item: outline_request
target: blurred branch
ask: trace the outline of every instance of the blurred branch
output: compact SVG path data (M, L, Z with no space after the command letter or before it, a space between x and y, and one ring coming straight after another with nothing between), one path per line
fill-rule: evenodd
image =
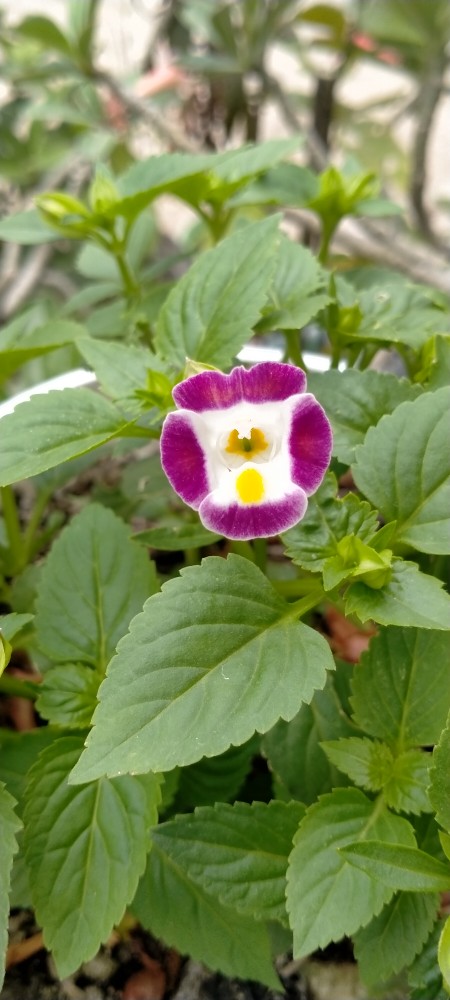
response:
M145 102L127 92L112 75L104 71L96 71L94 79L107 87L111 94L134 119L147 121L157 136L173 150L194 153L201 152L200 147L187 137L185 133L172 124L169 125L167 121L156 109L151 107Z
M388 224L383 235L370 224L354 219L346 219L340 225L332 242L333 252L346 252L386 267L393 267L414 281L428 285L450 296L450 274L447 261L444 255L425 245L421 246L413 244L409 235L395 232L395 239L392 230ZM286 218L298 226L304 227L319 240L320 234L320 222L316 215L307 210L291 210L286 213Z
M0 308L0 318L6 320L16 312L31 294L39 282L52 252L50 244L43 244L31 250L25 262L21 267L15 278L4 293Z
M427 166L427 154L430 134L436 109L443 90L443 78L446 66L446 54L442 51L437 54L433 52L427 69L422 80L416 102L417 122L417 128L412 153L412 172L410 190L411 203L414 210L416 220L421 233L437 248L443 250L443 246L434 232L431 225L425 203L426 174Z

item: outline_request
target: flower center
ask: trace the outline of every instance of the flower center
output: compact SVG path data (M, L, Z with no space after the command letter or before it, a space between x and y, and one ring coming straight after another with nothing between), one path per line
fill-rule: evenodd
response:
M260 502L264 495L264 485L263 478L259 472L255 469L249 468L240 473L236 480L236 490L242 502L248 504L252 504Z
M250 433L250 437L241 436L238 430L234 429L230 432L225 450L228 454L247 455L253 455L261 453L267 449L268 443L262 431L258 428L252 427Z

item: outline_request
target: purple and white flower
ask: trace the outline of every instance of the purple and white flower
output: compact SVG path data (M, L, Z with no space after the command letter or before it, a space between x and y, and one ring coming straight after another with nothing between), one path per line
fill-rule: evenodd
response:
M286 363L263 362L248 370L237 366L228 375L217 371L205 371L187 378L173 389L173 396L178 409L166 417L162 430L161 451L162 466L172 486L186 504L197 510L203 525L212 531L231 539L242 540L276 535L295 525L305 514L309 497L319 487L330 461L332 444L331 428L325 412L312 394L305 392L306 378L303 371Z

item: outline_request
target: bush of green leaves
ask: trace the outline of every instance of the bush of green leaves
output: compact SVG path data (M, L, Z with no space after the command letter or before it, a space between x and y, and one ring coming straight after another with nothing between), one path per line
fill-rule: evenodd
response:
M20 243L78 241L77 269L84 282L58 315L42 323L39 309L25 309L1 331L0 361L3 384L27 362L68 345L95 374L98 385L36 395L0 420L1 542L3 667L14 649L25 649L43 677L40 684L3 673L0 691L33 700L40 726L29 732L0 731L1 837L0 858L2 952L6 941L8 905L32 906L62 978L96 953L128 908L157 937L226 974L280 986L273 964L274 941L301 957L350 936L364 983L379 987L398 976L411 997L439 997L449 977L448 928L440 915L440 895L450 889L450 638L450 599L444 588L450 550L448 424L450 352L448 310L443 297L394 273L361 266L343 274L329 266L329 240L342 217L378 207L375 178L328 169L319 177L287 160L297 143L286 139L219 154L166 154L137 163L117 177L100 168L85 201L56 190L39 195L35 208L0 222L0 237ZM274 545L225 542L210 533L172 491L160 469L157 443L175 382L186 374L186 360L228 371L247 341L276 333L289 361L307 369L300 331L314 320L327 334L333 367L308 374L308 385L328 414L335 435L332 466L303 519ZM148 262L149 205L169 192L197 212L200 230L182 277L160 280L165 266ZM312 627L330 606L360 625L375 623L369 647L355 667L334 657L324 636ZM322 223L323 240L317 257L279 228L287 207L308 207ZM402 360L403 377L368 367L381 347ZM102 486L94 476L98 458L115 469L114 487ZM51 499L62 490L77 515L65 520ZM92 473L92 491L74 499L70 483ZM254 760L266 762L264 783L255 784ZM27 521L18 509L27 479ZM344 473L351 491L338 489Z

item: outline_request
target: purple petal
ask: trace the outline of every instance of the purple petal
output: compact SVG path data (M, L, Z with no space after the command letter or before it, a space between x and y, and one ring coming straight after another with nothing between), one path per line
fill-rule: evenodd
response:
M270 537L278 535L298 523L305 514L307 506L307 498L302 489L298 488L292 494L279 500L244 506L234 503L225 507L215 504L212 493L204 499L199 509L199 516L205 527L227 538L235 540L248 540L258 537Z
M317 490L330 463L332 448L332 435L331 426L323 409L312 395L308 394L300 399L293 410L289 441L289 449L291 456L291 474L293 482L302 488L308 496Z
M173 397L177 406L197 412L203 412L207 410L228 408L242 401L257 403L282 401L293 395L304 392L306 384L306 377L303 371L291 365L277 362L262 362L247 370L243 367L236 367L228 375L213 371L206 371L190 377L177 385L173 391Z
M173 488L187 504L197 509L210 490L206 468L206 461L204 453L187 414L174 412L169 414L164 421L160 443L162 467Z

